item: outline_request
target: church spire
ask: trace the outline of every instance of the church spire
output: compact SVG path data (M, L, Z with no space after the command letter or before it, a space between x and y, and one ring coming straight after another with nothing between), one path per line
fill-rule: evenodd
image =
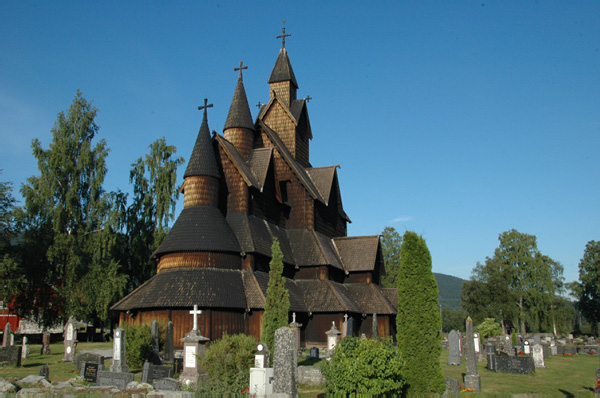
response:
M234 68L234 71L239 71L238 81L226 121L224 128L224 131L230 128L246 128L254 131L254 126L243 82L242 70L248 68L247 66L243 66L243 62L240 61L240 68Z
M282 39L282 46L268 82L271 88L271 95L274 92L284 100L289 107L291 102L296 99L296 90L299 88L285 47L285 38L291 36L291 34L285 32L285 26L282 27L282 35L276 37Z
M202 123L190 158L184 175L184 179L193 176L209 176L217 178L220 178L220 174L217 167L216 159L211 140L210 133L207 121L207 108L213 107L213 104L208 104L208 100L204 98L204 106L199 106L198 110L204 110Z

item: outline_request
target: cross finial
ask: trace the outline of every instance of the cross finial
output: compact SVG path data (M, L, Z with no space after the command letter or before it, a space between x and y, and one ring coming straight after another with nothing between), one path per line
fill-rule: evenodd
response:
M264 105L259 101L257 105L256 105L259 109Z
M188 312L194 316L193 321L193 329L194 331L198 330L198 322L197 315L202 314L202 310L198 310L198 306L196 305L194 305L194 309L192 311Z
M240 66L238 68L234 68L234 71L239 71L239 79L242 79L242 70L247 69L248 69L248 66L243 66L243 61L240 61Z
M310 102L311 99L312 101L312 97L309 95L305 98L306 102Z
M206 97L204 100L204 105L198 107L198 110L204 110L204 116L206 119L207 112L207 108L213 107L213 104L208 104L208 101Z
M282 21L282 22L284 26L282 28L282 35L277 36L277 38L282 38L282 48L285 48L285 38L291 36L291 34L286 34L285 31L285 26L286 20Z

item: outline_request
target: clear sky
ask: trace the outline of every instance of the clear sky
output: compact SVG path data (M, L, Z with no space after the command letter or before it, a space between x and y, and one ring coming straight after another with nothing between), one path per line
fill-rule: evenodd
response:
M39 172L29 144L37 137L47 149L57 113L68 108L78 88L99 110L97 122L110 150L105 189L129 191L129 165L147 152L147 146L161 136L177 147L179 155L189 158L203 114L196 109L206 96L215 107L209 110L209 127L221 134L237 80L235 68L241 60L249 67L243 77L253 117L257 115L256 103L269 101L268 80L279 50L282 19L291 36L285 41L303 99L310 94L309 113L312 126L311 159L313 166L338 165L344 208L352 220L348 235L378 235L388 224L402 233L408 228L423 235L432 254L434 271L468 278L475 263L493 255L499 233L513 228L537 236L540 250L564 265L566 281L578 279L578 264L588 240L600 240L600 2L596 1L322 1L5 1L0 1L0 153L1 181L13 181L17 190L26 178ZM177 177L182 182L183 166Z

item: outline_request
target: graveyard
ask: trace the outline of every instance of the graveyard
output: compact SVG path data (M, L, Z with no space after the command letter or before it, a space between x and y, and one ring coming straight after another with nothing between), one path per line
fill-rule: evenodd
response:
M578 351L576 345L568 344L562 347L562 355L551 355L545 359L544 368L536 368L534 373L526 374L504 373L487 370L487 359L477 360L477 372L480 377L480 391L468 391L464 379L469 371L464 353L460 365L449 365L448 361L450 353L450 349L444 349L440 361L445 376L450 377L458 381L461 393L475 396L512 396L516 394L534 394L534 396L584 396L594 397L595 370L600 362L598 353L585 353L580 345L579 354L569 354ZM48 379L54 387L44 382L45 390L60 394L60 387L67 386L64 392L75 390L84 391L95 384L84 380L80 370L76 370L80 353L98 353L98 357L104 356L104 366L106 370L113 368L113 342L93 343L84 342L77 344L73 362L64 361L65 353L65 343L50 344L50 354L41 354L42 344L31 344L29 357L22 359L21 366L9 365L0 365L0 378L16 384L28 376L38 376L44 365L48 366ZM326 391L324 385L298 384L298 396L324 396ZM304 350L297 358L299 366L308 365L321 366L327 361L323 358L310 358L310 351ZM143 377L144 369L128 369L133 375L133 380L140 383ZM38 385L22 384L19 388L30 388ZM87 354L85 360L93 360ZM522 354L516 357L526 357ZM175 379L180 375L174 374Z

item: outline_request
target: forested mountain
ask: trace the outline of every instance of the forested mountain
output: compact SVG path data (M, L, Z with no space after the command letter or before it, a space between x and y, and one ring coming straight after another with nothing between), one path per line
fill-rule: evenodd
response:
M454 276L438 273L434 273L438 286L439 292L438 299L442 307L448 307L454 310L459 310L461 301L460 295L462 284L465 280Z

